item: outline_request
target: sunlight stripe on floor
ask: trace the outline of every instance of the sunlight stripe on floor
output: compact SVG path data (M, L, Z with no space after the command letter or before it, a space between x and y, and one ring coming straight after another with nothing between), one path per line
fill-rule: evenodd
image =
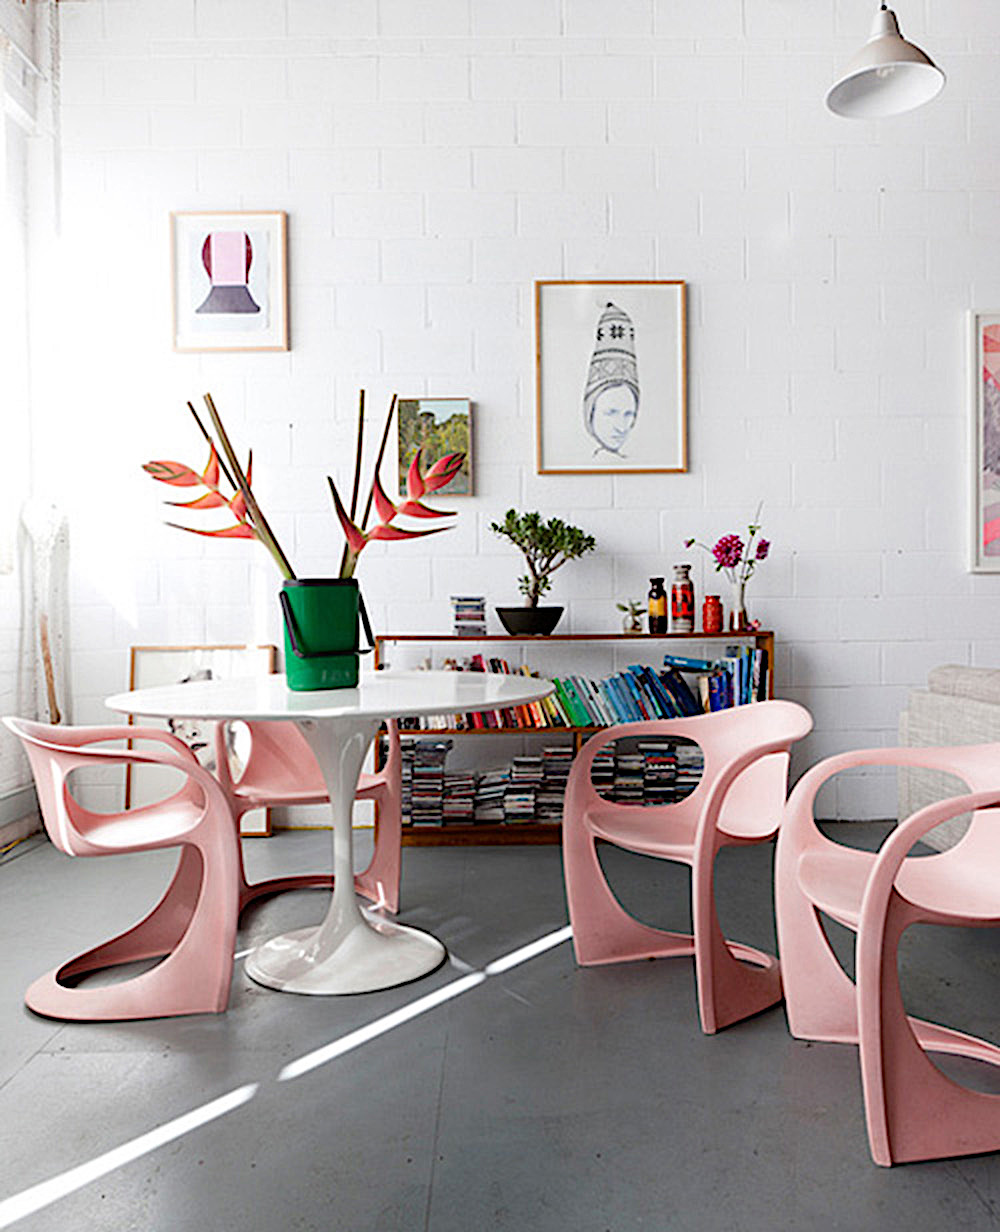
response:
M0 1202L0 1228L4 1228L81 1188L95 1180L232 1111L251 1100L259 1088L259 1083L251 1083L236 1089L91 1160Z
M405 1006L287 1064L279 1073L279 1081L286 1081L296 1078L357 1048L450 1000L460 996L485 982L487 978L503 973L565 942L572 934L571 926L567 925L493 961L480 971L474 971Z
M279 1073L279 1082L296 1078L346 1053L355 1049L485 982L487 977L483 971L477 971L449 983L431 993L320 1048L287 1064Z
M495 976L513 968L563 943L572 936L572 929L569 924L562 928L491 962L483 969L487 976Z

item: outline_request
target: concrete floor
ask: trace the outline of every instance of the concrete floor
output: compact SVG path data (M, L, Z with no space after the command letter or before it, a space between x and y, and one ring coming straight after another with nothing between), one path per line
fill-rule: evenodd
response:
M406 849L401 920L437 934L449 948L451 963L410 987L348 998L310 998L274 992L250 983L238 962L227 1014L127 1024L61 1024L33 1016L20 999L31 978L137 918L169 876L166 854L72 861L36 839L0 863L0 1224L30 1231L288 1232L634 1232L736 1232L982 1229L1000 1225L1000 1155L879 1170L868 1157L855 1049L793 1042L780 1007L709 1039L698 1029L691 964L683 959L579 970L565 942L298 1078L279 1082L283 1066L566 924L559 848ZM996 933L922 929L906 945L904 983L912 1010L988 1035L1000 1010L1000 949ZM769 894L770 848L724 852L718 874L725 926L741 940L770 947L774 943ZM607 863L622 899L653 923L682 926L687 908L685 870L614 852ZM245 843L253 874L329 866L329 833L299 832ZM243 917L238 948L323 917L326 894L301 891L252 906ZM173 1122L235 1091L232 1109L199 1126ZM855 841L874 846L882 829L839 826ZM164 1141L146 1136L165 1124Z

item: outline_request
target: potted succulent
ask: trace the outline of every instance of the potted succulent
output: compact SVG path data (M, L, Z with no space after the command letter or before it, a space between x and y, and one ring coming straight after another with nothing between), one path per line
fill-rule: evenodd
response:
M557 518L544 521L538 512L520 514L510 508L501 522L492 523L490 529L500 537L507 539L522 552L529 571L518 579L519 588L526 597L525 606L497 608L497 616L510 634L547 634L552 632L562 615L563 607L539 605L539 598L551 588L551 574L566 563L594 549L595 541L593 537Z
M167 525L208 537L257 539L269 551L284 578L280 597L285 627L286 677L291 690L354 687L358 679L358 615L372 638L354 572L360 552L371 541L419 538L448 528L407 529L396 524L395 518L435 519L454 515L427 507L422 498L446 485L461 466L464 454L448 454L423 471L419 450L408 471L406 498L394 504L382 489L379 473L397 400L394 395L388 410L367 501L360 519L357 513L363 454L364 391L360 396L355 466L349 510L344 504L332 478L327 477L334 508L345 538L337 577L298 579L251 490L252 456L243 469L210 394L204 396L212 431L207 428L190 402L187 406L210 448L209 461L202 472L176 461L150 461L142 468L155 479L171 486L202 489L192 501L168 502L174 507L191 511L226 510L224 525L206 528L171 522ZM367 527L373 503L378 516L374 525Z

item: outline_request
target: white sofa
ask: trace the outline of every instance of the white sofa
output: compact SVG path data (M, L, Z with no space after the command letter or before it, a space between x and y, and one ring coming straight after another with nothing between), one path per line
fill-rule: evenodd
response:
M944 664L929 673L927 688L911 690L906 708L900 716L899 737L902 745L919 747L1000 742L1000 670ZM904 818L920 807L967 789L961 781L940 773L926 770L901 768L898 775L899 817ZM929 834L927 841L931 846L941 849L951 846L965 831L968 819L953 819Z

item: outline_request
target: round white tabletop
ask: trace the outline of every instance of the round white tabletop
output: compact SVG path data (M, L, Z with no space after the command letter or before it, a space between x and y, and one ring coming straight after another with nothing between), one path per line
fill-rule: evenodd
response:
M363 676L357 688L294 692L288 689L283 674L224 680L195 681L174 685L159 686L112 695L105 704L114 711L161 718L180 717L212 719L317 720L371 717L380 719L447 714L507 707L539 700L554 690L550 681L522 676L475 672L415 671L376 671Z
M316 995L356 993L391 987L424 976L445 961L445 947L431 935L360 910L354 891L352 839L352 806L364 757L382 722L392 718L473 712L535 702L553 691L551 682L518 675L445 671L382 671L362 676L357 688L302 692L288 690L284 675L191 682L115 694L105 702L113 710L147 717L294 721L310 744L320 766L329 794L333 821L334 889L327 918L317 927L294 930L258 946L247 959L246 971L255 981L278 990Z

